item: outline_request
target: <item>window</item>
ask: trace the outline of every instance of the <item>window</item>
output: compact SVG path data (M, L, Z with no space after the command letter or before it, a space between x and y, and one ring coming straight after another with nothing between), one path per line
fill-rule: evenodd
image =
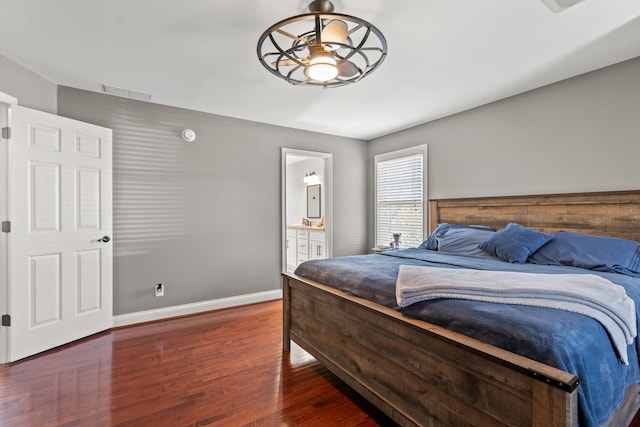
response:
M375 245L380 246L388 246L393 240L393 233L400 233L401 248L415 247L421 244L424 239L425 210L424 206L426 185L426 175L424 171L424 166L426 162L426 145L375 156L375 185L376 206L375 219L376 226Z

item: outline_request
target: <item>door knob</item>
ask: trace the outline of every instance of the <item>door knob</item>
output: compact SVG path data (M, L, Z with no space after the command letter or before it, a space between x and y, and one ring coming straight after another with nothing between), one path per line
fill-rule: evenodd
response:
M102 238L98 239L98 242L102 242L106 243L110 241L112 239L108 236L103 236Z

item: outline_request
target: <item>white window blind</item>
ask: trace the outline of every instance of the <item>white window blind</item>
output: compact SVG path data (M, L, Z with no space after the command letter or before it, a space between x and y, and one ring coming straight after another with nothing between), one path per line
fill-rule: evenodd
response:
M385 160L376 161L376 245L387 246L392 242L394 233L400 233L401 248L416 247L424 240L423 235L424 202L423 197L423 154L414 154Z

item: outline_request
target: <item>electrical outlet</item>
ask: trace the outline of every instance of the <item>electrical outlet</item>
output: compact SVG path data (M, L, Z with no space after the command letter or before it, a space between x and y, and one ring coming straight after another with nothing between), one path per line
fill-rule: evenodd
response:
M164 296L164 291L165 289L163 284L157 284L154 286L155 296L156 297L160 297Z

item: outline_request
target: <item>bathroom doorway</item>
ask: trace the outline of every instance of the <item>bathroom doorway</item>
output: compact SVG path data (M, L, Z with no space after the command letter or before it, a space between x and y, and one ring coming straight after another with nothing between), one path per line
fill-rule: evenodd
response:
M332 154L288 148L282 148L282 191L282 272L293 272L300 263L310 259L332 257Z

